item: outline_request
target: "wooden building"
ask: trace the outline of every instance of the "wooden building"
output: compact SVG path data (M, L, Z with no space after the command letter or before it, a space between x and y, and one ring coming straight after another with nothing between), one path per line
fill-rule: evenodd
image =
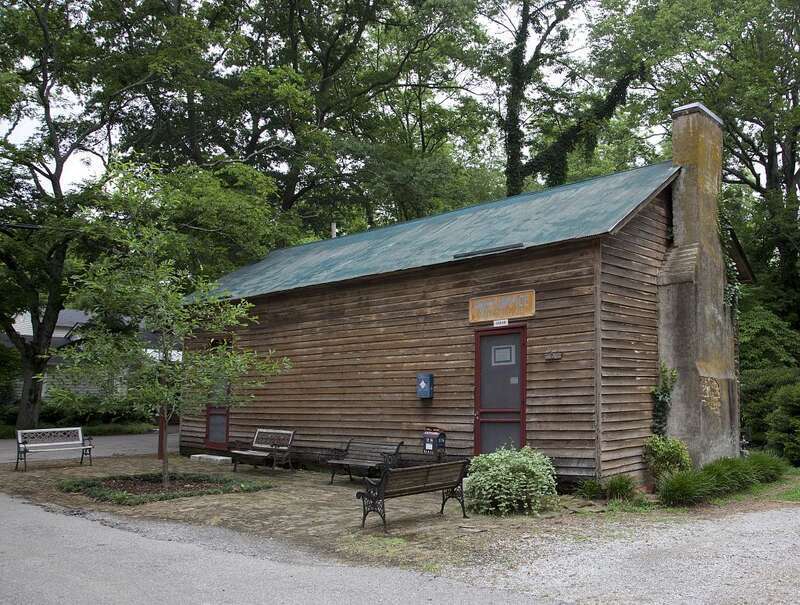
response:
M697 367L711 367L664 331L677 322L709 330L685 315L720 310L727 319L717 281L724 286L724 265L709 264L705 246L719 246L715 221L712 239L702 233L690 242L678 220L692 220L683 205L699 198L690 188L707 189L708 158L720 158L721 138L708 135L720 126L708 109L696 104L675 111L676 131L689 133L676 143L701 148L699 155L676 149L681 159L470 207L418 220L272 252L265 259L222 278L220 286L233 296L254 302L258 323L237 332L237 344L290 358L293 368L253 392L253 404L182 419L180 442L183 453L223 447L226 439L248 439L257 427L296 428L299 447L312 456L343 445L350 437L403 440L406 459L423 455L419 437L426 426L446 431L448 455L470 455L506 444L528 444L552 457L562 477L599 477L643 471L642 442L651 434L652 388L656 383L660 358L679 368L679 396L691 399ZM725 383L735 384L735 357L725 353L713 376L722 393L712 405L721 421L711 429L690 425L695 418L676 405L685 418L670 418L671 428L699 451L709 439L723 442L721 449L738 448L738 397ZM675 286L702 293L691 310L663 299ZM433 397L421 400L417 392L418 373L433 375ZM714 287L697 286L703 270L714 273ZM716 217L716 195L701 200ZM733 352L733 329L728 318L725 329Z

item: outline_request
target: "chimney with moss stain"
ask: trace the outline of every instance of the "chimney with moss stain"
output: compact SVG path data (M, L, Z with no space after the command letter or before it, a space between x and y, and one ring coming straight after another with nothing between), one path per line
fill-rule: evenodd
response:
M734 456L739 454L739 405L736 381L734 328L731 311L725 304L725 259L718 232L718 203L722 171L722 120L702 104L694 103L677 108L672 114L673 122L672 134L673 163L682 169L672 188L672 214L673 242L659 276L659 352L661 361L678 372L668 424L668 434L686 441L695 463L701 464L723 456Z

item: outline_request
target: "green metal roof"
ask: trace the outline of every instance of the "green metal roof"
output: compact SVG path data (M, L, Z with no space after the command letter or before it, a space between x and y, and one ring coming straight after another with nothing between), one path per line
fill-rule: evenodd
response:
M369 230L345 236L272 251L262 260L224 276L219 281L220 289L237 299L397 271L447 263L465 258L609 234L643 203L673 179L679 170L670 161L649 166L463 208L441 214Z

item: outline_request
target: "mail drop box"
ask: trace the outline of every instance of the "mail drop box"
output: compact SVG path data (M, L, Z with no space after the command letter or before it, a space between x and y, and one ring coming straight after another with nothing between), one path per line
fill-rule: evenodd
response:
M421 399L433 399L433 382L434 378L432 373L417 373L416 380L416 389L417 397Z

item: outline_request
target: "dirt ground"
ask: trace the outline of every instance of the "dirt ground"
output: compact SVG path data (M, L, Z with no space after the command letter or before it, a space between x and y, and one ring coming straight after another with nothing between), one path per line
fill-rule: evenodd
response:
M257 493L210 495L149 503L132 507L92 501L83 495L62 493L56 486L64 478L91 477L157 471L161 465L151 456L97 458L91 468L72 461L42 461L30 463L28 472L14 472L13 465L0 465L0 492L23 497L35 503L57 505L76 511L103 511L135 519L158 519L207 526L217 526L267 538L277 538L305 549L353 562L400 566L434 572L446 568L470 567L490 559L499 566L514 550L497 547L515 540L547 541L553 539L581 542L636 533L639 528L696 521L743 512L800 506L786 494L800 494L800 474L794 473L785 480L737 497L692 510L665 509L658 506L634 507L617 504L588 503L565 495L558 510L535 517L518 516L498 518L473 514L463 520L458 502L450 500L443 516L439 516L440 496L432 493L387 501L388 534L384 534L378 515L368 516L366 529L361 530L361 502L354 497L361 484L337 477L333 485L328 485L329 473L306 470L293 472L240 466L239 473L233 474L228 467L196 462L177 456L170 459L172 471L200 472L268 481L273 487Z

